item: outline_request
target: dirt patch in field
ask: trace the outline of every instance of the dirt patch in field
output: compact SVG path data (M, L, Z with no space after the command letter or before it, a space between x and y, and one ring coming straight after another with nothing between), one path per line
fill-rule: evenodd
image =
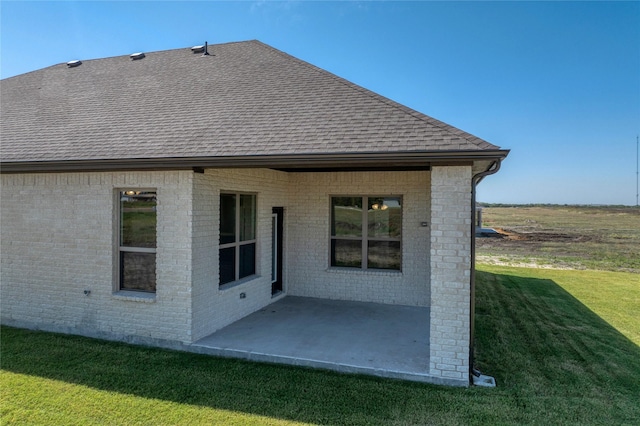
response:
M595 235L586 235L563 233L550 231L518 230L507 228L493 228L497 233L484 234L476 239L476 246L478 250L478 260L487 263L500 264L505 261L509 264L516 263L521 266L532 267L551 267L545 265L550 257L554 258L551 264L562 269L577 267L568 264L563 260L559 260L558 257L575 257L582 258L586 256L575 250L591 243L597 243L600 239Z
M483 227L495 229L496 233L487 232L476 239L477 255L485 259L493 259L501 261L545 264L593 269L640 272L640 208L560 206L532 206L530 207L485 207L483 211Z
M556 242L561 243L597 241L596 237L588 235L573 235L561 233L547 232L523 231L519 232L512 229L495 228L496 234L490 234L488 238L496 238L510 242L514 241L531 242Z

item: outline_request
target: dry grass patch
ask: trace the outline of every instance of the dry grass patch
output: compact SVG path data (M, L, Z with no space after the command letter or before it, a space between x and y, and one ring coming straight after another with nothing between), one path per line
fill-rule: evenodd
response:
M640 208L630 207L551 206L537 206L519 207L484 207L483 212L483 226L493 228L501 232L497 237L476 239L478 259L483 263L522 265L535 265L558 268L589 269L633 272L640 273Z

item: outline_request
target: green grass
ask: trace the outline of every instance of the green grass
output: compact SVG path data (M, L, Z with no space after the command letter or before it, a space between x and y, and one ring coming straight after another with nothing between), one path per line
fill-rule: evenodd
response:
M245 362L70 336L3 327L2 334L1 408L2 424L127 424L310 424L391 425L428 424L440 425L531 424L553 425L566 424L640 424L640 324L638 275L617 272L557 271L481 266L477 276L476 347L479 369L495 377L499 387L461 389L275 365Z
M489 271L499 276L508 276L516 274L521 278L527 280L547 280L551 281L575 298L586 308L620 332L640 347L640 274L603 271L538 269L504 267L484 265L476 265L480 271ZM485 303L489 303L488 299Z

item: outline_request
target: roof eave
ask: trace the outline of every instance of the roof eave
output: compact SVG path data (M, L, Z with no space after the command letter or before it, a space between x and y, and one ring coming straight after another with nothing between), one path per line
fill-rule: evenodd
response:
M475 161L502 160L508 155L509 150L436 151L379 153L299 154L196 157L150 158L116 159L45 161L0 161L0 173L84 172L93 171L171 170L176 170L216 168L249 168L298 169L302 171L306 169L336 167L351 168L355 170L360 168L427 167L435 165L445 165L468 164Z

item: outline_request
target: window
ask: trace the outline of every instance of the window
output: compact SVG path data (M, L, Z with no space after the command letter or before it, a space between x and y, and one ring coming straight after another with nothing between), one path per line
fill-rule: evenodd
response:
M234 194L222 193L220 197L220 236L219 257L220 277L219 286L256 274L256 195L250 194Z
M390 197L360 196L356 197L331 197L331 266L338 267L349 267L365 269L377 269L400 270L401 266L402 201L401 197L394 196Z
M156 211L157 203L156 191L123 190L119 192L119 290L128 290L150 292L156 292L156 235L157 215Z

